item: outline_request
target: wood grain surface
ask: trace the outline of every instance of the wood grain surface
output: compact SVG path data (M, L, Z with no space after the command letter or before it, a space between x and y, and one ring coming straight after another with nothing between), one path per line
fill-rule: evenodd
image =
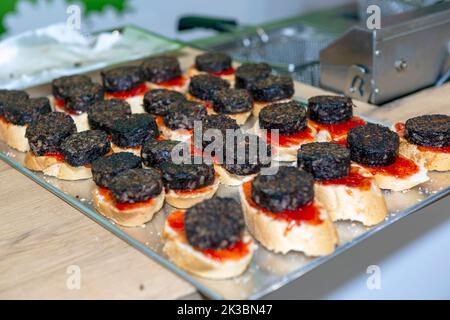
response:
M54 299L58 298L89 299L173 299L187 296L196 297L195 288L154 262L107 231L61 200L3 162L0 163L0 299ZM425 90L408 97L392 102L381 108L357 101L355 114L361 114L391 123L419 114L430 113L441 113L450 114L450 83L442 87ZM67 283L71 275L67 273L69 266L78 266L81 273L80 289L69 290ZM296 83L296 95L305 98L319 94L324 94L324 90Z

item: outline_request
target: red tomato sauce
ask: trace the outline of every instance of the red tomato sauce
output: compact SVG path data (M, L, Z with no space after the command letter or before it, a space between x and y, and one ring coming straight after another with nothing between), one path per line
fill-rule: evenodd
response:
M327 130L330 134L333 141L335 138L339 138L348 134L349 130L357 126L363 125L367 122L359 117L353 116L355 117L353 117L347 121L341 123L331 124L323 124L312 121L311 122L314 127L317 128L318 131L323 130Z
M395 161L395 162L389 165L383 166L364 166L373 174L379 174L393 176L400 179L409 177L419 172L419 167L413 161L402 156L398 156Z
M159 82L156 83L158 86L170 88L171 87L180 87L184 86L186 82L186 78L184 76L180 76L173 79L167 81Z
M302 143L302 142L309 141L313 140L313 135L312 131L308 126L306 129L302 131L297 133L284 135L285 134L279 134L278 137L278 145L284 147L286 147L298 145ZM267 142L272 145L272 140L270 130L267 130Z
M235 69L234 68L230 68L222 71L216 72L212 72L209 74L216 76L221 77L219 76L233 75L235 73Z
M371 186L373 180L369 177L365 177L359 173L358 169L354 167L351 167L349 175L341 178L336 179L326 180L317 181L317 183L324 185L343 185L352 188L358 188L362 190L368 190Z
M45 153L45 156L49 157L53 157L54 158L59 162L63 162L65 161L64 156L62 153L58 152L49 152Z

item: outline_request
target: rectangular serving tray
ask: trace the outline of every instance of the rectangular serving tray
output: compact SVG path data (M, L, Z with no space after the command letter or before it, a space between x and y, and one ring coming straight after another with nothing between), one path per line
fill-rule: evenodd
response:
M79 181L65 181L45 176L41 173L33 172L22 166L25 154L11 149L4 143L0 141L0 158L7 163L46 189L50 191L129 244L194 285L203 294L214 299L257 299L300 277L306 273L343 252L382 229L445 196L450 193L450 172L429 172L430 180L420 186L404 192L384 192L389 212L388 216L385 221L373 227L368 228L359 223L349 222L335 222L340 240L339 244L334 252L327 256L316 258L311 258L299 253L290 253L286 255L272 253L259 245L247 271L239 277L226 280L209 280L200 278L185 272L172 263L162 251L163 244L162 233L163 224L167 214L174 209L166 204L160 213L156 214L153 220L141 227L129 228L120 226L96 212L92 205L91 191L95 186L91 179ZM181 59L182 67L186 69L192 63L194 58L193 51L186 47L176 51ZM230 187L221 185L216 195L233 197L239 200L238 193L238 187ZM45 95L51 94L48 85L30 89L33 94L38 93ZM98 72L92 75L98 76ZM303 103L303 99L297 98Z

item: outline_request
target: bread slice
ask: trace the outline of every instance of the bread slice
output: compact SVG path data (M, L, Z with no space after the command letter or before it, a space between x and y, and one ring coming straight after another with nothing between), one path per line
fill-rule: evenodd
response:
M17 150L22 152L26 152L30 150L28 140L25 136L27 125L22 126L13 124L2 118L0 121L0 135L3 141L9 146Z
M200 251L193 248L187 241L185 235L171 228L166 220L163 232L163 236L166 240L163 249L164 252L177 266L190 273L204 278L213 279L224 279L236 277L243 273L247 268L252 258L255 247L249 235L245 234L242 241L248 245L248 253L238 260L233 260L219 261L207 256Z
M201 74L205 74L207 72L203 72L196 69L195 66L190 66L192 67L189 67L186 73L186 75L188 78L189 79L193 77L194 76ZM235 83L235 74L233 73L234 74L222 75L219 77L221 78L228 81L230 83L230 87L233 88Z
M166 202L170 205L176 208L184 209L189 208L205 200L212 198L216 192L219 186L219 180L220 179L216 178L212 185L205 187L200 190L191 193L177 192L173 190L167 190L166 195Z
M112 143L111 144L111 148L114 153L124 152L128 152L132 153L137 156L140 157L141 155L141 149L143 148L139 147L123 148L119 147L116 145Z
M307 126L311 131L311 137L305 140L300 143L295 145L285 146L271 144L272 156L273 159L279 161L297 161L297 152L302 144L309 143L316 141L316 135L317 133L315 128L309 125ZM257 135L264 139L265 139L261 132L259 125L259 121L257 120L253 128L253 132Z
M291 251L297 251L302 252L308 256L323 256L332 253L338 241L338 236L335 227L327 213L318 203L314 203L321 208L320 217L323 222L317 225L306 223L296 224L291 227L287 221L273 218L250 205L247 200L242 185L240 191L240 197L243 208L246 224L250 232L263 246L272 251L285 254Z
M450 153L443 152L439 152L438 149L422 149L416 145L409 143L406 139L402 138L400 140L400 148L399 150L400 154L424 166L426 170L435 171L450 171Z
M143 206L141 207L123 210L118 209L111 200L105 198L100 192L98 187L96 187L93 192L93 203L96 210L104 216L112 220L121 226L132 227L140 226L151 220L156 212L158 212L162 207L164 203L165 192L163 190L158 196L154 197L150 205Z
M51 176L64 180L80 180L92 178L92 174L90 168L86 166L74 167L64 162L58 160L54 157L44 156L35 156L33 152L28 152L25 157L24 164L28 169L35 171L40 171L44 173L44 175Z
M181 129L173 130L166 126L161 116L156 116L155 119L159 129L164 139L177 141L184 142L188 141L191 139L192 135L192 130Z
M370 182L370 188L361 188L342 185L321 184L320 182L315 182L315 198L323 207L328 213L332 221L345 220L357 221L362 223L366 226L376 225L384 220L388 213L385 200L381 191L370 172L359 166L353 165L351 170L358 170L359 174L367 178Z
M255 117L258 118L259 116L260 111L265 107L272 104L277 103L283 103L291 101L293 99L283 99L278 101L272 102L260 102L254 101L253 104L253 108L252 112Z
M241 176L233 174L229 172L219 164L214 164L215 171L218 175L220 183L225 185L232 186L238 186L252 178L256 176L256 174L249 175L245 176Z
M187 90L189 82L188 79L186 79L184 85L180 86L175 86L177 85L171 86L163 85L159 85L155 83L150 82L146 82L147 87L151 88L152 90L155 89L165 89L170 90L177 91L181 93L185 93Z
M404 178L398 178L392 175L380 174L381 173L374 174L375 181L379 188L388 190L397 191L401 191L410 189L416 186L429 180L427 173L427 171L422 165L418 164L419 168L419 172Z
M52 96L48 96L49 101L51 106L54 111L61 112L69 114L74 121L78 132L89 130L90 128L88 121L88 117L87 112L84 112L80 114L72 114L67 112L62 108L57 106L55 100L56 99Z

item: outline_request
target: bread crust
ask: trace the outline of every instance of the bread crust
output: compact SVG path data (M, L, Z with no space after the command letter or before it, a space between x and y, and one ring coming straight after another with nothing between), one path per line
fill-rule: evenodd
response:
M417 145L411 144L406 139L402 138L400 140L400 146L399 150L400 154L410 159L419 164L423 165L427 170L434 171L450 171L450 153L441 152L437 152L432 150L420 150Z
M31 170L36 171L40 171L44 173L44 175L51 176L55 177L62 180L80 180L92 178L91 169L87 167L83 166L78 167L74 167L64 162L59 161L53 157L43 156L35 156L31 151L26 154L24 162L25 167Z
M252 258L254 249L253 243L249 244L249 253L238 260L229 260L224 262L220 262L206 256L200 252L192 248L176 231L171 228L166 221L163 232L163 236L166 240L163 249L164 252L169 258L173 262L179 267L190 273L204 278L213 279L224 279L236 277L244 272L247 268ZM252 241L248 235L244 235L244 241Z
M224 168L220 165L216 164L214 164L214 168L216 173L218 174L218 178L221 184L222 184L230 186L239 186L246 181L256 176L256 174L249 175L243 176L236 175L229 172Z
M132 227L140 226L151 220L155 214L163 207L165 195L164 189L157 197L153 197L154 201L151 205L132 209L122 210L118 210L111 201L105 199L100 193L97 186L93 191L93 203L96 210L104 216L112 220L121 226Z
M170 205L176 208L185 209L189 208L205 200L212 198L216 192L219 186L219 179L215 178L214 182L210 187L207 192L201 193L186 193L188 194L177 193L174 191L169 189L166 193L166 202Z
M165 139L183 142L189 141L190 140L192 135L190 131L184 129L172 130L164 124L163 118L159 117L159 120L157 117L157 122L158 128L162 134Z
M343 185L327 185L319 183L315 183L315 198L323 207L328 213L332 221L345 220L357 221L362 223L366 226L373 226L383 221L388 213L385 200L381 191L371 174L366 170L358 166L359 174L372 179L370 188L366 189L351 187Z
M321 207L321 217L323 222L318 225L303 223L299 225L294 225L287 233L288 223L282 220L276 220L261 212L249 204L246 198L242 186L239 191L246 224L250 232L263 246L272 251L285 254L291 251L299 251L304 253L309 256L322 256L327 255L333 252L338 241L338 236L334 225L325 210ZM319 206L321 204L315 203Z
M186 93L188 86L189 82L187 77L183 86L167 86L159 85L155 83L150 82L146 82L147 87L151 88L152 90L155 89L165 89L170 90L177 91L181 93Z
M306 140L298 145L294 145L287 147L271 144L272 154L273 159L279 161L297 161L297 152L301 145L305 143L308 143L316 141L317 132L315 128L309 125L307 126L311 131L312 136L311 139ZM259 124L257 120L253 128L253 132L257 135L264 139L264 138L261 134Z
M133 153L135 155L139 157L141 156L141 147L137 148L123 148L119 147L116 145L112 143L111 144L111 148L114 153L127 152Z
M189 67L186 73L186 75L189 79L197 75L202 74L207 74L207 72L202 72L196 69L195 66L190 66L192 67ZM230 82L230 87L234 87L235 78L235 74L234 73L232 74L219 76L221 78Z
M27 125L22 126L11 123L3 119L0 119L0 136L5 143L9 146L21 152L26 152L30 150L28 140L25 136Z

